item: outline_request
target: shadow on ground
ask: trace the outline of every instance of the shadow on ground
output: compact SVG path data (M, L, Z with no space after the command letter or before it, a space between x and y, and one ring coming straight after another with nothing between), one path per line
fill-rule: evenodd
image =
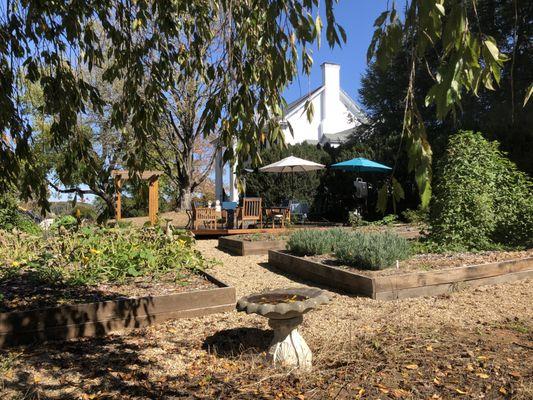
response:
M255 354L267 351L274 335L272 330L263 330L256 328L237 328L235 329L228 329L220 331L207 338L203 344L202 348L220 357L227 357L229 358L238 357L244 354Z
M277 268L271 265L267 262L263 262L258 264L260 266L266 269L271 272L285 277L296 283L307 286L319 288L325 290L345 296L356 297L368 297L366 296L361 296L354 294L348 292L341 289L335 288L328 286L309 281L310 280L303 279L296 275L288 273Z

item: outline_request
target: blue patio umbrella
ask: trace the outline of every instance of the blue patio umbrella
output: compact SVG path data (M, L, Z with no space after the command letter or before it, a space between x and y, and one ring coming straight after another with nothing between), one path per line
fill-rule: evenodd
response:
M331 169L337 169L345 171L364 172L380 172L384 173L388 172L393 169L387 166L368 159L359 157L360 158L356 158L331 165Z

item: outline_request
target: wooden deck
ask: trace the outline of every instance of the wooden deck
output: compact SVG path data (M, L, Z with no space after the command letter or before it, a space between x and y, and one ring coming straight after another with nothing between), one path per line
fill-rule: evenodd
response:
M209 236L221 236L240 235L244 234L267 233L283 233L288 231L288 228L253 228L249 229L204 229L190 230L196 237Z

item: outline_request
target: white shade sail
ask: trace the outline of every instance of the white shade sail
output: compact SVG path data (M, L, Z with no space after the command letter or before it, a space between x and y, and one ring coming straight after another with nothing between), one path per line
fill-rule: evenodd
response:
M259 167L259 171L264 172L278 173L305 172L319 170L324 169L325 165L317 163L307 160L292 156L289 156L279 161L260 168Z

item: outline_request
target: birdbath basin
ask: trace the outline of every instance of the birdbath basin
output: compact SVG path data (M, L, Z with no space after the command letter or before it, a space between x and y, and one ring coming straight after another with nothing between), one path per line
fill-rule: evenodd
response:
M312 352L298 331L298 327L303 321L303 315L330 300L325 291L314 288L290 288L249 295L242 298L237 302L237 310L249 314L254 313L268 318L269 325L274 331L274 336L267 355L274 365L279 365L304 369L310 369L312 364Z

